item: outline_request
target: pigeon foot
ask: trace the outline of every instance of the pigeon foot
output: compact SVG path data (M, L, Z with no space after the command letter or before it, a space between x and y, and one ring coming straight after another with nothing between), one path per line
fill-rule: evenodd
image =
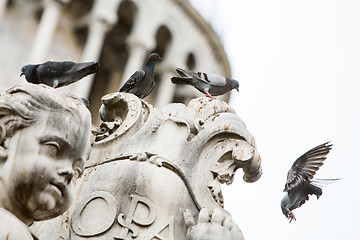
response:
M54 88L54 89L58 87L59 83L59 81L57 80L55 80L52 87Z
M211 97L209 98L217 99L209 93L210 92L205 91L206 95L206 97Z
M294 219L296 221L295 215L290 211L288 213L287 219L291 220L290 221L289 223L291 223Z

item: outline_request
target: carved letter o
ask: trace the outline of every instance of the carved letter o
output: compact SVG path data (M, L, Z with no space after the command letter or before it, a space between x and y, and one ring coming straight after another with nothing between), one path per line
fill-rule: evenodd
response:
M72 217L71 223L73 231L79 236L94 236L102 233L109 229L112 225L116 216L116 200L114 196L110 193L105 191L97 191L83 198L76 209Z

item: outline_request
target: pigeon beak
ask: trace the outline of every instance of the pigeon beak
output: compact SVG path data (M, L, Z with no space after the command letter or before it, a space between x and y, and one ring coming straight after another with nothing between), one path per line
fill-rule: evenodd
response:
M239 92L239 88L236 88L237 92Z
M20 77L24 75L24 72L21 72Z

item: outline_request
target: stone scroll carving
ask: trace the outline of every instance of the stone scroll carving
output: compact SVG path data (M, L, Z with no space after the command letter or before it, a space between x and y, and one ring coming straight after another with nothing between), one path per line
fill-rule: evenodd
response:
M86 163L84 173L77 183L75 203L62 217L33 228L41 239L139 239L198 239L196 231L204 231L204 222L197 224L195 219L201 219L199 215L204 208L209 216L221 216L224 230L229 232L229 239L243 239L241 232L236 224L228 220L232 217L223 209L224 201L221 189L221 183L231 184L237 171L240 167L244 173L243 179L247 182L255 182L261 175L260 157L257 151L254 138L248 131L244 123L226 103L217 99L198 98L191 101L188 105L173 103L158 109L131 94L118 92L106 95L102 99L103 104L100 109L100 115L103 122L99 127L93 130L95 140L90 157ZM59 234L54 236L54 231Z

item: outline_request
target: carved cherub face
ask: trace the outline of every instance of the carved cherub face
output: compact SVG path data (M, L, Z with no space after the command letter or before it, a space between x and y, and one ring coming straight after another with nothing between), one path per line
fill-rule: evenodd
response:
M6 173L6 176L2 176L9 195L13 205L16 208L29 219L38 220L43 220L52 218L61 214L68 209L73 198L74 178L81 173L84 165L84 161L88 156L90 148L90 127L82 126L79 120L68 114L56 112L45 112L40 117L35 124L17 131L12 137L7 140L8 158L4 164L2 173Z

